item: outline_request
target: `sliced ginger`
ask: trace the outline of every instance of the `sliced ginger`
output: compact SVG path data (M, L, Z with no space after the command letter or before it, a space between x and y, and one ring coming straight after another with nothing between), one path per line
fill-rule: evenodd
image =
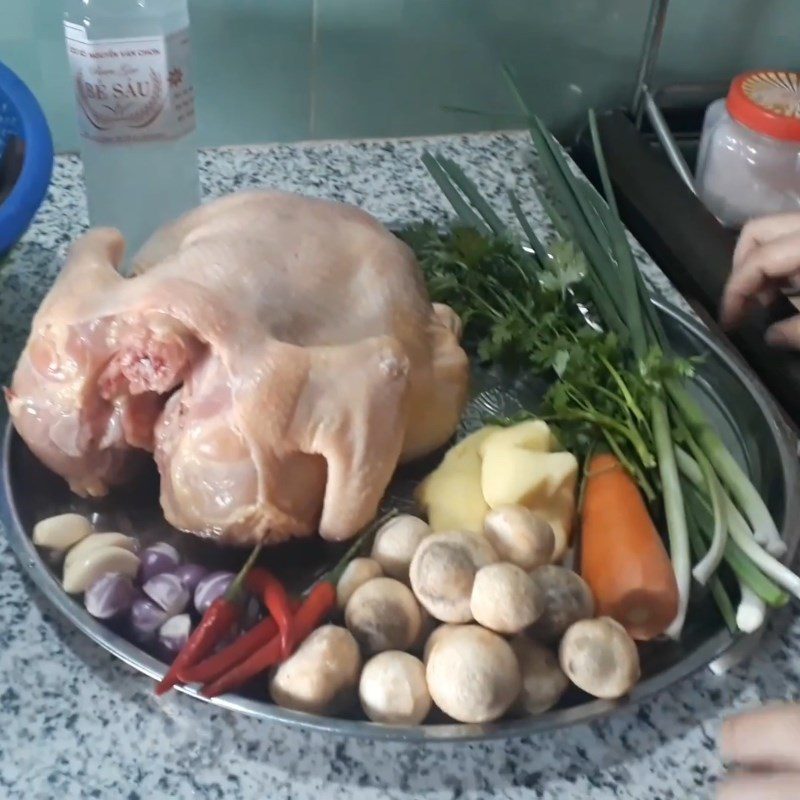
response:
M562 558L569 542L575 509L575 497L578 467L577 459L568 452L552 452L560 446L548 425L543 420L530 420L507 428L487 426L467 437L448 452L441 464L418 488L418 500L426 510L430 526L434 531L453 530L482 531L484 518L491 509L506 505L522 505L551 523L556 538L554 560Z
M417 490L417 499L427 513L429 524L434 531L463 530L478 533L482 532L483 520L489 509L481 490L481 461L479 449L483 441L500 429L495 426L487 426L470 435L448 451L439 467L430 474Z

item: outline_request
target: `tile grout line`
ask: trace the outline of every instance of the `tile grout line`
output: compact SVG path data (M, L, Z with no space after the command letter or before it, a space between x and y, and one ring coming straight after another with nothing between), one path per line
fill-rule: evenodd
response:
M316 76L318 33L318 0L312 0L311 12L312 16L311 21L311 35L309 61L310 70L309 79L309 137L314 140L316 128Z

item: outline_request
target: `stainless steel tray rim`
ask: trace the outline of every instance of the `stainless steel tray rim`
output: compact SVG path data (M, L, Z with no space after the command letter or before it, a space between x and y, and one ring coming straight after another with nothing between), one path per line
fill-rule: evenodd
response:
M296 726L307 730L358 738L426 745L522 737L599 719L617 710L628 710L703 668L721 656L738 640L723 629L691 653L690 657L641 682L631 694L618 701L593 700L586 703L536 716L509 719L486 725L440 724L413 726L390 726L359 720L319 716L285 709L267 702L229 694L209 701L190 687L179 687L179 691L222 708L266 720ZM131 667L157 681L167 672L164 664L89 615L81 603L65 593L58 581L44 565L39 554L24 529L13 496L8 466L15 433L10 421L6 424L3 445L3 469L0 511L9 544L27 575L62 616L95 642ZM747 388L767 421L778 447L785 483L785 520L798 520L798 466L795 446L776 404L749 372L714 339L700 321L667 303L655 301L662 315L669 316L704 342ZM792 558L797 547L797 536L791 536L788 558Z

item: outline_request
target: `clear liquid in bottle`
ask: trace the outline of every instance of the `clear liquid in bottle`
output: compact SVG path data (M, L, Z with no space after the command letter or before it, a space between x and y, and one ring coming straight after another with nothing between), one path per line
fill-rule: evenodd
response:
M65 35L75 94L90 222L91 226L116 226L125 236L127 255L131 256L155 229L199 204L199 194L193 88L190 75L189 20L186 0L66 0Z

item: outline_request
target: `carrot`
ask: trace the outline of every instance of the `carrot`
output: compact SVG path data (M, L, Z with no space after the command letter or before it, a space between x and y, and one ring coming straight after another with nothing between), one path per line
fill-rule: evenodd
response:
M609 454L599 454L591 459L587 472L582 512L580 572L595 596L597 616L610 616L623 625L634 639L645 641L656 637L664 632L677 615L679 606L679 592L671 561L635 482L627 473L617 458Z

